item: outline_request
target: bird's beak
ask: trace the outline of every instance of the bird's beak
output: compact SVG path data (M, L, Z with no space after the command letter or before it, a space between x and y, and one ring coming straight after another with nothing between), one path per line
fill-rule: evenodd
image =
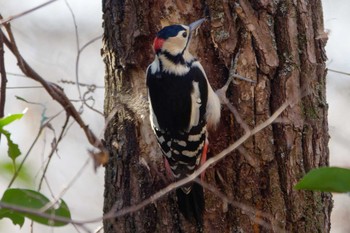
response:
M204 18L200 19L190 24L189 27L191 32L197 29L197 28L207 19Z

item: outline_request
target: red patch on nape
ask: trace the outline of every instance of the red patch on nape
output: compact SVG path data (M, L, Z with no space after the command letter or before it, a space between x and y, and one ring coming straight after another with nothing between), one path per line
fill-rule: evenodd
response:
M153 47L156 53L157 52L160 50L161 50L162 47L165 40L161 38L156 37L154 40L153 45Z

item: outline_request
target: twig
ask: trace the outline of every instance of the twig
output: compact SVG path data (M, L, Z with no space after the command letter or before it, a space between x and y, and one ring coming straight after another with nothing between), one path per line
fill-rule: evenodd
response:
M99 36L89 41L84 45L80 49L80 42L79 37L78 28L74 12L73 11L67 0L65 0L65 4L66 4L71 14L73 21L75 32L76 46L77 52L75 68L75 75L76 81L75 83L78 91L79 97L82 103L80 112L82 113L83 112L83 108L84 104L86 106L93 111L101 115L101 117L105 115L100 111L96 109L92 106L87 103L86 95L91 92L90 87L92 87L93 86L89 86L89 90L82 95L81 88L80 90L79 73L79 66L80 58L82 51L94 42L103 37Z
M272 215L265 213L247 205L246 205L234 200L221 192L215 187L212 185L197 178L194 181L198 183L206 189L208 190L217 196L224 202L229 203L233 206L237 208L242 210L252 221L259 224L267 229L272 229L277 230L277 232L281 233L285 232L285 230L279 227L277 222ZM272 223L270 224L262 219L257 218L257 214L258 215L267 219Z
M85 97L91 92L94 92L95 89L92 85L84 94L82 99L85 106L86 106L91 110L97 113L103 117L104 117L104 114L100 111L94 108L93 106L95 102L95 98L94 100L93 96L90 96L92 101L93 101L93 104L91 106L87 103L88 102L86 101L90 99Z
M272 116L265 121L260 124L244 135L237 141L221 152L208 160L198 169L191 175L183 179L173 183L162 189L148 198L135 205L124 208L116 211L116 206L112 207L112 209L102 217L82 221L74 220L58 216L53 216L49 214L43 213L39 211L19 206L7 204L0 201L0 207L1 207L17 211L23 213L27 213L50 219L54 221L58 221L64 223L69 223L74 224L80 226L84 226L84 224L90 223L99 222L103 220L112 219L126 215L135 212L156 201L170 192L194 180L204 171L210 166L215 164L241 145L249 138L274 122L281 113L292 103L290 102L286 102L281 106L280 106Z
M350 73L340 71L332 69L330 69L328 68L327 70L332 72L345 75L350 76Z
M83 50L94 42L103 37L101 36L97 36L99 37L94 38L88 42L81 48L80 49L80 44L78 28L74 12L73 11L67 0L65 0L65 4L66 4L71 14L73 21L75 32L75 36L77 53L75 66L75 70L76 86L78 91L79 97L79 98L82 102L81 111L79 112L83 112L83 107L84 105L88 107L90 109L103 116L104 116L103 113L98 110L87 104L86 99L85 100L86 95L89 91L84 93L82 97L82 95L79 83L79 67L80 57Z
M192 181L203 172L210 166L215 164L241 145L251 137L257 133L273 123L277 118L291 103L288 101L281 105L272 116L254 128L250 131L246 132L242 137L218 154L208 160L192 174L189 176L176 182L172 183L165 188L159 191L147 199L143 201L138 204L132 206L126 207L118 211L114 211L116 207L112 207L112 208L108 213L104 215L103 219L110 219L126 215L127 214L135 212L141 209L147 205L154 202L168 193Z
M94 232L95 233L102 233L103 231L103 226L99 226Z
M58 216L54 216L51 214L46 213L38 211L38 210L30 208L20 206L6 203L0 201L0 207L3 208L13 210L20 213L27 214L31 214L40 217L44 218L63 223L67 223L76 225L80 227L86 231L86 232L90 232L90 230L83 225L86 224L84 221L75 221L65 217Z
M18 168L16 170L7 188L10 188L16 179L19 174L19 173L23 166L30 153L36 144L43 130L50 122L51 121L57 117L61 112L59 112L48 120L48 121L41 125L40 126L39 130L34 140L20 164Z
M63 189L59 194L59 195L54 198L55 199L40 209L40 211L44 212L49 209L55 206L60 200L63 196L68 190L76 181L81 175L89 163L91 158L89 157L88 157L85 162L82 166L77 172L75 176L73 178Z
M85 44L80 48L79 47L76 59L76 68L75 66L76 72L76 83L79 94L79 97L82 101L83 105L87 106L90 109L103 116L104 116L104 114L98 110L87 104L85 99L86 93L84 95L82 99L81 94L81 92L79 83L79 71L80 57L83 51L90 45L96 41L102 38L102 35L92 39ZM91 87L90 85L89 87Z
M240 55L240 51L238 51L233 60L232 58L228 79L223 87L216 91L221 103L226 105L229 109L234 115L236 119L236 120L245 131L246 132L250 131L249 127L244 121L236 109L229 101L226 96L226 93L229 86L235 77L239 77L244 80L250 82L255 83L255 81L236 74L237 67L239 55Z
M99 36L98 36L92 39L82 46L79 51L81 53L89 46L93 43L100 39L102 39L102 35L101 35Z
M78 82L80 83L73 82L75 81L60 79L62 80L57 81L60 83L67 84L71 84L76 85L76 84L83 87L89 87L87 88L94 87L96 89L100 88L104 88L104 86L99 86L95 84L90 84L84 83Z
M58 145L62 139L68 124L70 118L68 114L66 115L66 119L63 125L59 136L53 147L52 146L51 151L49 155L48 156L48 161L47 161L40 180L38 187L38 191L40 191L42 186L43 181L47 171L52 157L54 153L57 149Z
M74 221L66 217L54 216L51 214L44 213L39 211L32 208L28 208L16 205L10 204L5 203L0 201L0 207L16 211L20 213L28 214L32 214L36 216L49 219L55 221L63 223L73 223L77 225L81 225L85 224L85 223L77 221Z
M41 89L44 87L40 86L24 86L10 87L7 86L6 89L8 90L23 89Z
M81 98L80 88L78 84L80 83L79 80L79 71L80 57L83 51L89 46L98 40L102 38L102 35L101 35L92 39L85 44L80 48L78 46L78 50L77 54L75 67L76 71L76 82L79 93L79 97ZM79 44L76 45L79 46ZM77 36L76 38L78 38ZM76 29L77 31L77 28Z
M228 101L226 97L225 98L225 102L224 102L225 104L228 108L234 115L235 117L235 119L239 125L243 128L245 132L249 132L250 130L249 126L248 125L242 118L236 108Z
M10 188L16 179L20 171L23 166L24 163L28 157L33 148L40 136L43 129L44 128L40 127L39 131L36 136L34 140L31 145L26 154L22 160L18 168L16 169L14 174L7 187L7 189Z
M240 75L238 74L232 74L231 77L234 78L235 78L245 81L252 83L256 83L256 81Z
M51 0L47 2L30 9L22 12L16 15L8 17L8 18L4 20L1 17L0 24L6 24L13 20L21 17L41 8L54 2L58 0Z
M38 82L45 88L49 95L61 105L69 115L73 117L73 118L79 125L83 129L88 140L91 145L107 154L107 152L104 147L102 143L84 122L72 103L70 102L68 98L63 91L59 86L53 83L49 82L44 79L37 73L33 70L23 58L20 53L18 49L11 30L10 24L6 24L5 27L9 36L10 40L5 36L0 28L0 33L2 33L6 46L7 46L17 59L19 67L25 75Z
M28 77L23 74L20 74L11 72L7 72L7 75L15 76L22 77Z
M73 11L67 0L65 0L65 3L71 14L74 26L75 36L77 57L75 67L75 68L76 86L78 91L79 97L79 99L83 99L82 98L80 87L78 84L79 82L79 74L78 65L79 61L80 47L79 37L78 28L74 12Z
M0 118L2 118L4 117L6 97L6 90L7 80L5 67L4 60L4 45L3 36L4 35L0 34L0 67L1 85L0 104Z

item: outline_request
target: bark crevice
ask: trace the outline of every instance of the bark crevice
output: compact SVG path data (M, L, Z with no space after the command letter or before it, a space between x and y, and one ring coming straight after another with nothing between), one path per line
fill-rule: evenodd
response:
M240 209L226 203L209 191L205 190L206 210L204 220L204 232L278 232L277 227L293 232L329 232L330 226L331 194L295 191L293 187L306 172L315 167L327 166L329 158L328 143L327 104L325 100L325 58L324 47L326 39L323 35L322 7L320 0L302 1L255 1L239 0L235 2L204 0L181 1L159 0L150 1L134 0L103 0L104 33L102 54L106 67L106 77L105 112L106 116L117 107L117 113L105 131L105 143L112 157L106 167L104 213L108 212L113 206L120 209L140 202L168 184L164 173L163 160L148 121L147 98L144 73L154 57L151 45L156 32L163 26L170 23L189 23L206 15L210 18L193 38L190 50L199 58L214 89L220 88L228 77L232 59L241 50L236 72L258 82L254 85L240 81L233 81L226 95L250 128L264 121L286 101L303 96L300 101L287 109L276 123L268 127L250 139L242 146L206 172L206 181L237 202L248 205L256 210L256 215L252 218ZM139 211L117 219L104 221L105 232L196 232L195 227L188 223L178 211L175 194L171 193ZM209 157L218 153L243 135L244 131L233 115L223 106L221 121L217 131L211 132ZM270 229L256 223L255 218L262 218L269 223ZM260 213L271 215L274 221L264 219Z

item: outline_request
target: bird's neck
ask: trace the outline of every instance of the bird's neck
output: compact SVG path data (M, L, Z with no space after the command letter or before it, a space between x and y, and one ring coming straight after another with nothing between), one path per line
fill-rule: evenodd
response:
M180 54L174 55L165 51L163 51L156 56L156 60L157 58L159 63L160 69L164 72L166 72L178 75L183 75L189 72L190 68L192 65L193 61L197 60L186 50L183 54Z

